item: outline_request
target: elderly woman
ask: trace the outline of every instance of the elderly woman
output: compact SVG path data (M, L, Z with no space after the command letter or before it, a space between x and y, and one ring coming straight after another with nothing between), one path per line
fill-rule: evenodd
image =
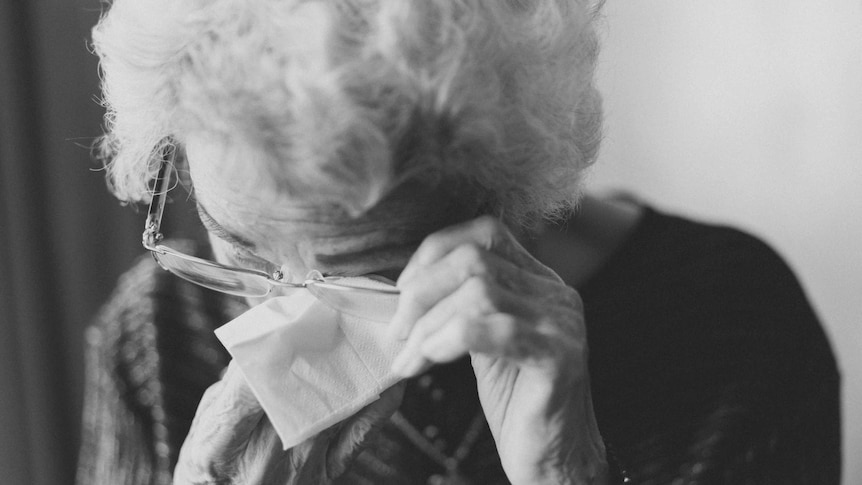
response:
M838 374L828 343L797 281L780 258L761 242L735 230L682 220L631 201L582 198L581 179L597 152L601 129L601 100L593 85L598 7L584 0L115 0L94 31L94 47L101 60L107 127L103 144L111 187L122 201L154 201L144 239L163 267L189 281L177 280L145 260L130 272L88 336L92 345L79 483L597 483L837 483L840 472ZM311 282L338 283L337 276L371 276L394 285L398 310L388 318L388 338L402 350L387 364L398 382L365 407L286 451L242 372L212 336L212 329L303 282L312 270ZM171 172L185 177L209 237L214 263L189 257L190 247L161 241L160 224ZM247 298L210 292L199 285Z

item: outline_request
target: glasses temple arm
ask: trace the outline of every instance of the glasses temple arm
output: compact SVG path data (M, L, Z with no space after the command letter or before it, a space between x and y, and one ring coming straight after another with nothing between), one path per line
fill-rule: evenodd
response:
M167 198L166 194L169 189L169 185L172 171L175 151L175 147L167 147L156 178L154 184L153 192L147 215L142 241L143 245L148 249L152 249L162 238L160 231L160 227L165 205Z

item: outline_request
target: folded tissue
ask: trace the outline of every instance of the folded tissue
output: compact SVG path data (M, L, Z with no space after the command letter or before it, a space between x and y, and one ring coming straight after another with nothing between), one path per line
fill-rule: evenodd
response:
M305 289L298 289L288 296L276 297L254 307L215 331L216 335L232 356L277 432L285 449L291 448L331 426L347 418L378 398L380 393L396 383L400 378L389 371L391 363L402 348L404 343L387 336L386 326L397 306L397 294L373 294L370 298L368 292L343 292L334 308ZM343 284L363 288L379 287L388 283L366 278L343 278Z

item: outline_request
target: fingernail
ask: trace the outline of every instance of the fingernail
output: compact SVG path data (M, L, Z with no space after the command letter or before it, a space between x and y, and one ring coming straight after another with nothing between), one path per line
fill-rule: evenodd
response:
M425 364L425 359L421 357L417 357L409 361L409 362L402 371L401 375L405 378L413 377L418 374Z
M423 356L432 360L440 356L439 355L443 349L440 344L440 339L435 339L433 336L426 341L420 346L420 352Z
M403 350L393 361L390 367L391 371L399 376L402 375L402 370L405 366L407 358Z

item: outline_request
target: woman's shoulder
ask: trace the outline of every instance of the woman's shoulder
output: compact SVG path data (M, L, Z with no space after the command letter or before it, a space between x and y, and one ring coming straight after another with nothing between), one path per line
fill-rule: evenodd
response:
M642 205L638 217L622 240L609 253L601 266L581 287L587 293L612 291L615 287L629 291L639 286L643 291L673 289L675 294L702 291L717 295L749 296L758 300L806 300L804 292L794 272L784 258L770 245L756 235L731 225L706 222L668 213L647 205Z
M838 391L839 375L829 342L796 276L782 257L762 239L732 226L700 222L645 206L637 223L597 273L578 289L584 301L590 346L590 370L596 409L605 437L613 442L639 476L654 476L663 483L680 470L692 476L717 477L726 472L740 483L759 475L798 477L823 472L830 478L835 472L839 446ZM820 446L816 456L799 443L804 435ZM778 469L767 463L771 460L782 464Z
M177 278L164 270L148 255L141 258L119 278L116 288L87 331L87 357L83 441L79 471L81 477L110 472L124 476L139 464L145 470L170 470L175 462L180 445L187 432L198 401L207 387L217 380L229 357L213 334L213 329L229 320L244 308L239 300L206 290ZM132 458L123 463L116 463L111 452L121 440ZM193 245L173 240L170 246L194 254Z
M192 376L201 375L206 384L215 379L228 360L227 354L214 336L213 330L241 313L246 307L241 300L208 290L184 281L163 270L150 255L140 257L131 268L122 274L114 291L97 315L87 332L87 343L92 352L98 352L102 363L109 367L122 387L133 393L137 390L147 397L151 394L145 390L167 375L163 370L192 365L209 371L202 373L191 373ZM188 241L171 241L171 246L192 254L196 253L195 245ZM174 380L180 376L173 373L168 380Z
M645 207L637 226L596 275L579 289L583 299L591 345L600 360L610 369L632 364L631 373L648 382L674 382L672 375L684 380L698 374L715 384L713 390L745 382L756 382L761 390L777 386L838 379L837 365L826 333L798 278L782 256L760 238L732 226L697 221Z
M691 279L703 284L734 280L741 284L736 289L743 290L746 284L755 284L759 281L782 282L797 281L787 264L771 247L758 237L732 226L704 222L664 212L632 199L586 197L573 216L561 222L543 227L536 246L536 255L573 287L591 293L593 288L629 287L645 279L653 285L660 283L684 283Z
M618 368L628 361L633 366L631 375L654 371L666 376L667 365L678 365L681 375L703 366L704 375L720 373L730 381L740 378L787 376L800 371L800 355L814 374L836 378L836 363L825 331L798 278L784 259L762 239L732 226L697 221L644 206L641 215L625 239L612 253L597 272L578 289L583 299L591 346L596 352L597 360L608 359L608 368ZM662 362L663 366L654 366L649 362Z

